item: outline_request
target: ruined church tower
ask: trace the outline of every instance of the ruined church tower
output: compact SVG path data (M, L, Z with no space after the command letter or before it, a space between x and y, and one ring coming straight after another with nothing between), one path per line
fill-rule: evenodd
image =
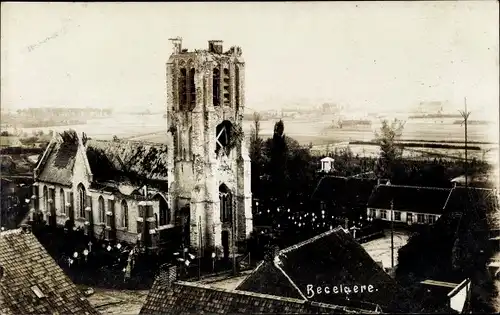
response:
M244 104L244 64L241 48L232 47L224 53L222 41L208 41L208 49L191 51L182 48L182 38L171 39L173 46L173 52L167 63L167 120L168 132L173 148L171 157L174 166L170 188L171 205L175 212L184 218L186 235L186 242L191 248L205 252L215 252L219 257L231 255L234 244L248 237L253 228L252 220L250 180L250 161L244 142L242 127Z

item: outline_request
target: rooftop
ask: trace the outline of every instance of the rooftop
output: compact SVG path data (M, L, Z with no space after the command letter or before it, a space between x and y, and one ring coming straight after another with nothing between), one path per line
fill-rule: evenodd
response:
M235 290L230 290L212 287L205 285L178 281L171 284L171 286L167 286L157 279L149 293L145 303L139 314L201 314L205 313L230 314L251 314L266 313L289 314L333 314L360 313L361 310L322 303L311 302L303 300Z
M3 270L3 275L0 280L0 287L2 299L0 306L0 313L7 314L99 314L49 255L35 237L29 230L16 229L0 232L0 264Z
M328 202L333 202L337 204L343 202L354 202L360 204L366 204L377 182L376 180L359 178L332 176L326 176L321 178L312 196L313 200Z
M88 172L92 173L94 182L98 187L120 182L141 183L145 181L151 183L166 182L168 178L168 169L169 169L166 145L135 141L80 139L75 131L70 130L56 135L43 154L37 166L38 180L44 182L68 186L72 185L73 170L79 151L83 152L83 159L88 168Z
M368 208L387 209L391 209L391 203L392 201L395 210L421 213L442 214L444 207L452 189L444 188L425 187L394 185L378 185L373 192L369 199L368 204Z
M280 251L275 256L274 261L264 261L237 289L246 291L285 296L295 298L308 298L307 285L312 284L316 286L332 286L373 285L377 290L371 293L331 294L315 295L309 299L317 302L348 306L365 310L376 310L378 305L383 311L396 309L393 301L399 294L404 293L397 283L371 258L361 245L357 243L345 229L339 227Z

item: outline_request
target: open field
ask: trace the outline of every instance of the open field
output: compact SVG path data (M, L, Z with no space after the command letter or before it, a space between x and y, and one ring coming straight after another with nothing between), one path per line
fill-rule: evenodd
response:
M50 130L63 131L71 128L79 132L85 132L91 137L107 139L115 135L121 138L135 137L150 141L156 139L156 133L166 133L166 119L161 115L134 115L122 114L109 118L90 120L84 125L59 126L40 128L21 128L30 135L33 131L40 130L46 132ZM373 139L375 131L379 128L379 124L374 122L371 128L362 127L358 129L353 128L345 129L333 129L328 127L332 124L330 120L310 119L299 119L285 118L285 133L295 138L302 138L301 142L319 144L323 142L352 141L368 141ZM420 119L416 120L408 120L405 125L402 139L409 140L434 141L464 141L464 127L458 124L453 124L454 119L445 119L438 121L431 119ZM489 141L498 143L498 123L490 125L470 125L468 129L469 141ZM275 120L261 121L261 136L267 137L272 135ZM243 128L245 132L250 132L252 121L244 121ZM148 136L141 137L148 134L152 134Z
M115 134L118 138L161 143L165 143L167 139L166 120L162 115L135 115L123 114L108 118L91 120L85 125L63 126L40 128L27 128L21 129L29 134L37 130L42 130L46 133L50 130L59 131L73 129L80 133L85 132L88 136L101 139L111 139ZM285 133L303 144L312 143L314 151L323 155L327 145L331 148L335 143L350 141L372 141L379 126L375 121L372 127L337 129L330 128L332 120L315 118L307 119L285 119ZM458 124L452 124L456 119L450 118L441 120L429 119L408 120L405 125L404 131L401 139L408 141L414 140L458 144L464 141L464 127ZM473 142L494 142L496 145L486 144L474 144L474 146L480 146L481 150L475 151L470 150L470 157L498 162L498 124L490 125L470 125L468 129L468 141ZM438 149L408 148L404 150L406 156L426 155L440 157L463 158L463 150L449 149ZM366 145L350 145L351 150L356 154L371 156L378 154L378 147ZM267 120L260 123L261 130L260 135L265 138L272 136L275 120ZM252 121L244 121L243 128L248 137L252 126Z

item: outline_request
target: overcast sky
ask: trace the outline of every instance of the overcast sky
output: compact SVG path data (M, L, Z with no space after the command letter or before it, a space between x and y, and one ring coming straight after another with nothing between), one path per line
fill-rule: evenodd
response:
M329 101L361 106L371 111L410 106L422 101L445 100L461 106L466 96L470 108L488 108L497 112L499 105L499 40L498 1L431 2L356 2L220 3L91 3L87 4L1 3L1 106L14 109L33 106L110 107L118 109L146 106L161 109L165 102L165 64L172 50L168 37L182 36L184 48L196 49L206 48L208 39L222 39L226 50L233 45L241 46L246 62L246 88L247 106L258 109L295 101L311 103Z

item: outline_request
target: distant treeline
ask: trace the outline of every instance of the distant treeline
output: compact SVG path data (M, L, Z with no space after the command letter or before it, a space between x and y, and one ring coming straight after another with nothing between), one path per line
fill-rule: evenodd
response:
M418 114L416 115L411 115L407 118L412 119L417 119L434 118L459 118L462 116L459 114Z
M398 142L397 145L400 146L405 147L422 148L426 148L449 149L454 149L461 150L465 149L465 146L460 146L447 144L433 143L426 143L404 142ZM381 144L378 143L373 141L352 141L354 142L349 142L349 144L356 145L373 145L377 146ZM467 146L468 151L469 150L481 150L481 148L477 146Z
M2 114L2 123L15 126L15 127L32 128L41 127L62 126L69 125L86 124L88 119L92 119L109 117L112 113L112 109L86 108L60 108L51 107L47 108L34 108L20 109L14 114Z
M41 154L46 149L42 148L32 148L12 147L6 147L8 148L4 148L0 149L0 154L10 155L13 154Z
M83 115L102 116L108 116L112 114L112 109L88 108L78 108L56 107L49 107L47 108L30 108L17 110L17 114L20 115L35 117L40 116L69 116L71 117Z

